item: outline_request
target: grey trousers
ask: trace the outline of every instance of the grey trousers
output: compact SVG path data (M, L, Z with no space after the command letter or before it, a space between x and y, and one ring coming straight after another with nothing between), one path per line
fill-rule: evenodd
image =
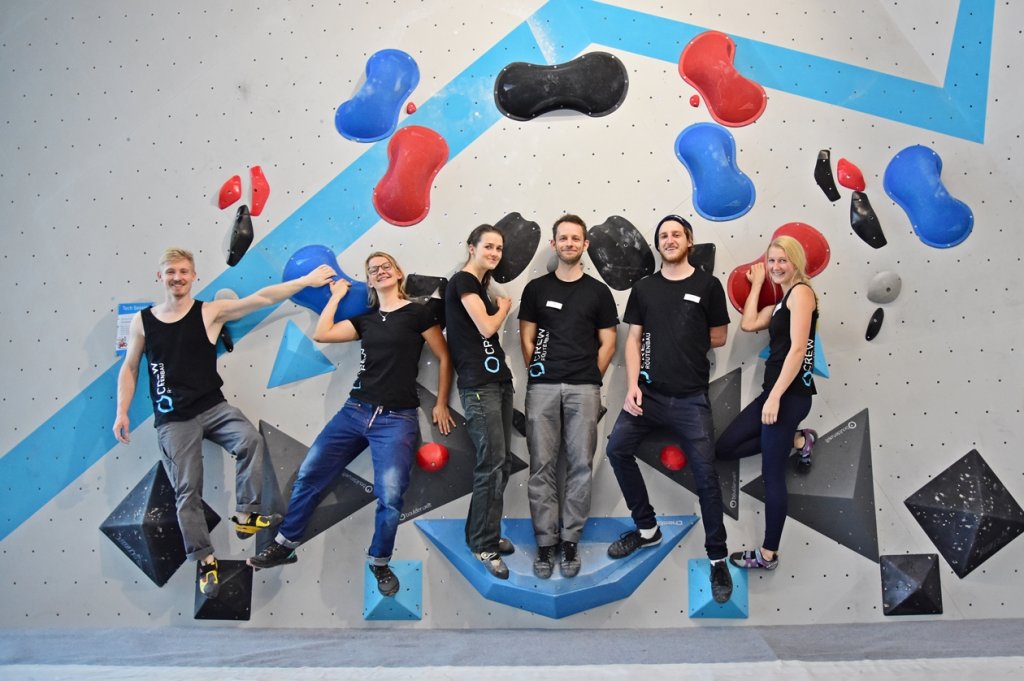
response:
M263 438L241 411L224 401L189 420L164 423L157 427L157 436L165 469L175 491L177 516L183 537L185 551L189 560L201 560L214 553L205 517L202 495L203 487L203 461L202 440L207 438L229 451L236 460L236 510L241 513L259 512L263 454Z
M560 540L579 542L590 511L591 499L592 463L597 441L597 423L600 407L600 387L596 385L530 383L527 389L525 406L527 443L530 456L530 475L528 483L528 497L533 525L538 546L556 545ZM564 452L565 464L564 495L559 499L558 478L560 452Z

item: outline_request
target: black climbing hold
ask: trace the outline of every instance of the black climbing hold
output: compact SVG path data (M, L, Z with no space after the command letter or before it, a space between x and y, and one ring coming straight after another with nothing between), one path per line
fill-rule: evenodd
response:
M905 500L905 505L958 577L963 578L1024 532L1024 511L977 450L971 450Z
M234 347L233 340L227 325L223 325L219 337L219 338L227 352L233 352Z
M251 219L248 207L243 204L237 209L230 242L227 263L230 267L236 265L244 255L253 241L254 233Z
M591 52L565 63L556 65L540 65L523 62L514 62L503 68L495 81L494 94L496 106L503 115L515 120L526 121L548 112L561 109L570 109L592 116L604 116L616 110L624 100L628 89L628 74L622 62L615 56L604 52Z
M253 569L243 560L227 560L219 559L218 564L218 574L220 589L216 598L206 598L198 589L198 561L196 565L197 575L194 599L194 619L249 621L251 612Z
M494 225L504 233L504 246L501 260L493 272L493 280L503 284L513 280L521 274L531 262L537 251L541 238L539 225L535 222L527 220L516 211L505 216Z
M712 242L705 244L693 244L688 255L688 262L693 266L701 270L710 274L714 274L716 247Z
M526 437L526 422L524 413L514 408L513 413L513 427L521 436Z
M876 214L872 207L866 194L862 192L854 191L851 197L850 221L854 232L866 243L876 249L886 246L887 242Z
M840 200L841 196L835 183L831 167L830 152L827 148L819 151L814 171L814 177L816 182L830 201L835 201Z
M607 285L616 290L627 290L643 277L652 274L655 270L655 259L650 247L640 232L625 218L618 216L611 216L603 223L593 226L588 233L589 246L588 255Z
M884 616L939 614L943 612L938 558L937 554L908 554L904 555L885 555L880 557L880 568Z
M884 310L881 308L877 308L870 318L866 332L865 337L867 341L873 340L878 334L882 325L884 317Z
M176 514L175 494L161 462L157 462L100 525L100 530L158 586L163 586L186 559L183 540ZM203 505L208 528L212 530L221 519L204 501Z
M434 317L444 330L446 324L444 298L448 278L415 274L411 274L407 276L405 284L406 292L410 299L425 305L430 309Z

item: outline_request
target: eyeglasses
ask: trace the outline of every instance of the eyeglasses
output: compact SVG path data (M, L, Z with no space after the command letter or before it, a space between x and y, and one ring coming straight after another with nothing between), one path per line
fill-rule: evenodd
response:
M378 274L379 271L388 272L394 269L393 263L386 261L380 264L368 267L367 271L370 276L374 276Z

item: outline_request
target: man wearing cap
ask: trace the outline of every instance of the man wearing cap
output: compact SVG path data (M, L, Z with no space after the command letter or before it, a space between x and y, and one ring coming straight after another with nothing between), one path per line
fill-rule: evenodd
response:
M718 278L691 265L688 258L693 242L692 226L681 216L671 215L662 219L655 232L655 245L662 257L662 269L634 284L622 320L630 325L625 345L627 392L623 409L615 423L607 447L607 455L636 527L608 546L608 556L621 559L640 549L660 544L662 536L636 459L636 451L647 434L658 428L669 428L686 454L696 483L706 537L704 545L711 563L710 581L714 601L725 604L732 595L732 582L726 562L727 551L722 494L714 464L712 415L708 395L710 367L708 351L726 344L729 319L724 290Z

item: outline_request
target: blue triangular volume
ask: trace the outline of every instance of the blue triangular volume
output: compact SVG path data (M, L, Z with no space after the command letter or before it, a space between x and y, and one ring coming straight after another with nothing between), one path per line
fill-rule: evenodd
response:
M723 618L746 619L749 614L748 582L747 572L726 562L733 581L733 595L724 605L714 601L711 591L710 578L710 560L706 559L689 559L688 564L688 595L689 617L694 618Z
M814 360L813 373L824 378L829 378L830 374L827 361L818 331L816 329L815 334L815 355ZM770 347L766 347L757 355L761 359L768 359Z
M305 335L293 321L289 320L283 336L267 387L271 388L330 372L335 370L333 363L314 346L312 341Z
M515 553L504 557L510 573L508 580L500 580L492 576L470 551L465 542L465 520L415 520L416 525L484 598L548 617L557 619L628 597L676 546L697 521L697 516L660 516L658 520L664 539L658 546L643 549L626 558L615 560L607 556L608 545L635 527L630 518L592 518L587 521L579 547L582 569L575 578L561 578L557 565L551 579L537 579L532 568L537 551L532 524L529 519L505 519L502 524L502 534L517 546Z
M422 561L390 561L389 565L399 581L400 589L393 597L385 597L379 592L376 580L367 563L364 568L364 607L363 616L364 620L422 620Z

